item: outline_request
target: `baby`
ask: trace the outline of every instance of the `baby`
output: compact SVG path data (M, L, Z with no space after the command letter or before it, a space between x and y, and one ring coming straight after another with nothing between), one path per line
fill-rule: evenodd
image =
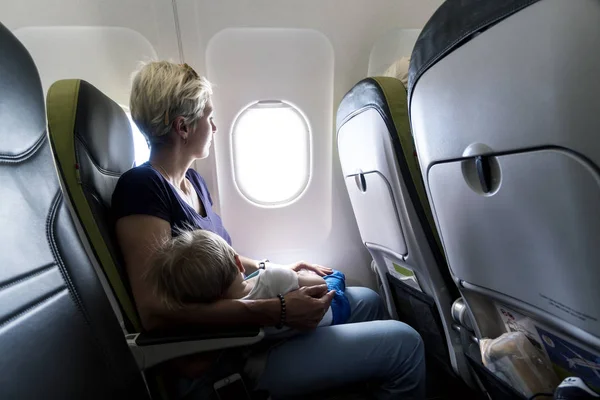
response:
M249 277L244 277L245 270L238 255L230 245L218 235L206 230L194 230L184 232L164 244L159 250L152 266L145 277L152 285L157 296L166 306L172 309L187 303L199 302L206 303L222 299L257 299L276 298L279 293L283 295L300 287L324 284L335 293L331 306L318 326L342 324L348 320L351 312L349 302L345 295L345 276L337 270L323 278L311 271L303 270L298 273L288 268L270 264L266 269L260 269Z

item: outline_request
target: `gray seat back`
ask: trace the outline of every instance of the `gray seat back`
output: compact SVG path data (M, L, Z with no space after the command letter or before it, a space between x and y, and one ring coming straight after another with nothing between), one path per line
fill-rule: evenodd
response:
M415 47L410 72L410 115L421 167L452 274L461 282L461 291L475 317L479 337L495 337L511 327L502 311L507 306L533 321L530 336L552 357L559 369L574 370L568 359L580 354L600 354L600 245L600 136L600 94L598 39L600 35L600 3L591 0L569 1L553 0L531 1L504 1L494 2L466 1L445 3L429 21Z
M455 283L451 280L428 204L417 162L414 156L414 146L409 126L405 87L400 80L387 77L366 78L355 85L343 98L337 111L337 141L342 170L362 241L372 256L383 282L382 288L392 315L412 325L422 335L427 352L450 371L460 372L462 350L455 348L454 343L461 343L452 329L451 307L458 294Z
M29 53L7 28L0 24L0 331L0 397L8 399L148 398L141 375L126 344L123 334L65 207L46 133L44 98L38 73Z

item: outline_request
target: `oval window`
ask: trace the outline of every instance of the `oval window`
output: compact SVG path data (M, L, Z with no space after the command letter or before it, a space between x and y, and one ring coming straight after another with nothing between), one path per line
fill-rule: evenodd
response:
M297 199L304 191L309 183L311 163L310 147L311 139L309 124L303 114L295 107L283 101L259 101L244 109L238 116L233 125L232 134L232 150L234 179L239 190L246 198L255 203L269 206L284 205Z

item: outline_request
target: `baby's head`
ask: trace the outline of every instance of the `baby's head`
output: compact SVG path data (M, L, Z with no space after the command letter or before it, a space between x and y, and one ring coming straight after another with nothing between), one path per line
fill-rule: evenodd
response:
M239 257L230 245L218 235L206 230L181 231L178 236L166 242L158 250L154 260L145 277L153 287L155 295L170 309L182 306L186 303L208 303L226 297L228 289L235 283L242 282L244 269Z

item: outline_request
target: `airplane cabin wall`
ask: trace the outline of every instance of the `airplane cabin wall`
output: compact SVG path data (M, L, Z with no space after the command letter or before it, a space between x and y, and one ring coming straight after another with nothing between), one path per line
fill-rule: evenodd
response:
M362 244L342 175L337 152L335 129L335 112L342 97L355 83L368 75L371 52L375 44L382 41L380 48L390 42L388 31L397 30L393 34L398 37L397 28L421 28L443 1L437 0L416 1L410 0L332 0L326 2L313 0L277 2L270 0L179 0L177 4L185 61L207 73L207 51L213 38L228 28L263 28L313 30L321 33L328 40L334 54L333 81L333 104L315 117L319 118L329 113L333 116L329 130L313 130L317 140L329 141L331 151L323 162L331 163L331 185L330 204L314 203L313 209L300 207L295 203L290 205L289 213L294 212L294 219L288 223L298 230L288 230L286 246L281 245L281 239L262 233L267 224L240 226L246 233L236 231L233 238L236 245L254 257L267 257L277 262L290 262L302 259L327 265L344 271L350 284L357 283L373 287L374 283L369 267L371 258ZM196 168L210 181L212 190L222 184L219 178L231 180L231 172L227 160L219 160L219 156L197 162ZM231 115L239 111L238 104L232 104L228 110L215 110L220 135L229 135L231 131ZM266 212L257 207L251 212L244 206L244 212L250 212L249 220L255 220L261 215L270 222L281 223L283 210L276 209ZM283 65L275 80L286 75L294 81L294 70ZM237 223L241 217L224 209L223 217L229 226L234 215ZM328 92L315 90L315 96L327 96ZM304 236L312 228L316 230L313 238ZM412 31L405 40L408 47L414 35ZM327 210L331 213L331 223L325 221ZM220 85L226 84L225 76L219 75ZM227 189L227 196L241 196ZM241 92L245 89L240 87L240 96L253 95ZM232 201L220 199L221 206ZM395 53L405 48L391 48ZM272 60L264 59L265 66ZM244 63L244 57L240 57L240 63ZM329 232L323 232L329 224ZM306 56L300 52L297 57ZM273 48L274 55L279 49Z
M267 257L278 262L287 262L299 257L304 259L306 250L314 251L327 241L331 231L331 167L331 139L334 63L333 49L326 37L314 30L282 28L231 28L219 32L210 40L207 50L207 78L216 84L213 100L217 125L222 127L214 139L221 214L238 251L258 259ZM248 110L259 118L258 126L236 131L232 128L240 111L256 101L286 101L290 104L275 104ZM266 125L275 124L279 112L296 122L297 130L284 120L272 136L261 137L261 133L252 136L252 132L268 131ZM236 162L247 171L232 169ZM277 197L280 204L263 204L267 200L273 202ZM291 113L289 107L299 110L300 114ZM252 164L255 170L250 172Z
M87 79L122 105L128 106L129 80L135 64L132 60L156 57L167 58L178 58L177 37L174 25L173 7L169 1L155 0L21 0L17 1L0 0L0 21L15 33L30 51L39 70L45 91L55 79L70 78L80 78Z
M119 27L85 27L71 26L69 27L30 27L20 28L14 31L19 40L25 45L38 65L45 66L39 70L44 93L48 91L50 85L60 79L80 78L92 82L103 92L122 106L128 107L130 88L130 75L126 72L135 70L140 59L157 57L154 47L142 35L131 29Z
M58 77L85 78L125 106L129 88L121 87L131 74L132 59L155 57L187 62L200 73L215 76L219 82L214 96L217 100L221 89L230 96L235 88L227 87L228 75L236 69L210 66L210 42L221 32L229 28L261 28L294 29L308 35L312 31L321 36L326 46L322 48L316 42L307 47L317 52L330 47L332 62L321 68L316 78L321 88L313 82L305 82L312 92L302 94L307 98L314 91L314 102L322 105L312 108L304 106L313 137L313 167L320 167L312 173L323 176L325 180L310 183L304 195L322 201L311 208L307 206L288 214L288 225L291 229L277 231L277 236L264 235L264 240L259 240L268 224L257 227L239 220L229 195L241 195L232 190L232 172L228 157L230 147L218 145L229 143L219 138L214 154L194 166L207 180L216 207L228 224L234 224L234 244L251 257L267 257L276 262L289 262L301 259L330 266L345 271L349 284L360 284L373 287L373 277L369 269L370 257L362 245L339 165L335 135L335 111L342 97L357 82L372 72L380 73L385 63L386 46L392 51L405 52L394 47L390 32L402 29L421 28L443 0L303 0L291 1L255 0L126 0L22 0L16 1L0 0L0 20L11 30L35 26L127 27L118 34L106 34L103 45L116 47L114 51L87 51L80 53L90 67L84 71L78 69L84 63L52 61L52 47L60 45L49 43L46 55L40 38L30 41L31 51L43 78L50 80ZM240 104L224 102L215 112L220 135L230 135L233 118L240 111ZM249 213L250 220L259 216L263 220L281 222L279 216L286 207L267 209L247 206L244 212ZM239 98L261 100L261 93L252 93L252 85L240 85ZM274 82L286 76L293 82L296 70L281 68ZM273 59L264 58L265 66L290 49L273 48ZM79 44L69 46L73 49L69 57L77 60ZM104 72L110 66L116 79L112 83ZM290 94L289 102L294 103L295 92ZM406 46L411 47L409 33ZM63 46L60 52L69 53ZM227 193L227 200L220 196Z
M376 76L384 74L389 66L401 57L409 57L422 29L407 29L399 28L387 32L379 38L372 48L369 59L368 76Z

